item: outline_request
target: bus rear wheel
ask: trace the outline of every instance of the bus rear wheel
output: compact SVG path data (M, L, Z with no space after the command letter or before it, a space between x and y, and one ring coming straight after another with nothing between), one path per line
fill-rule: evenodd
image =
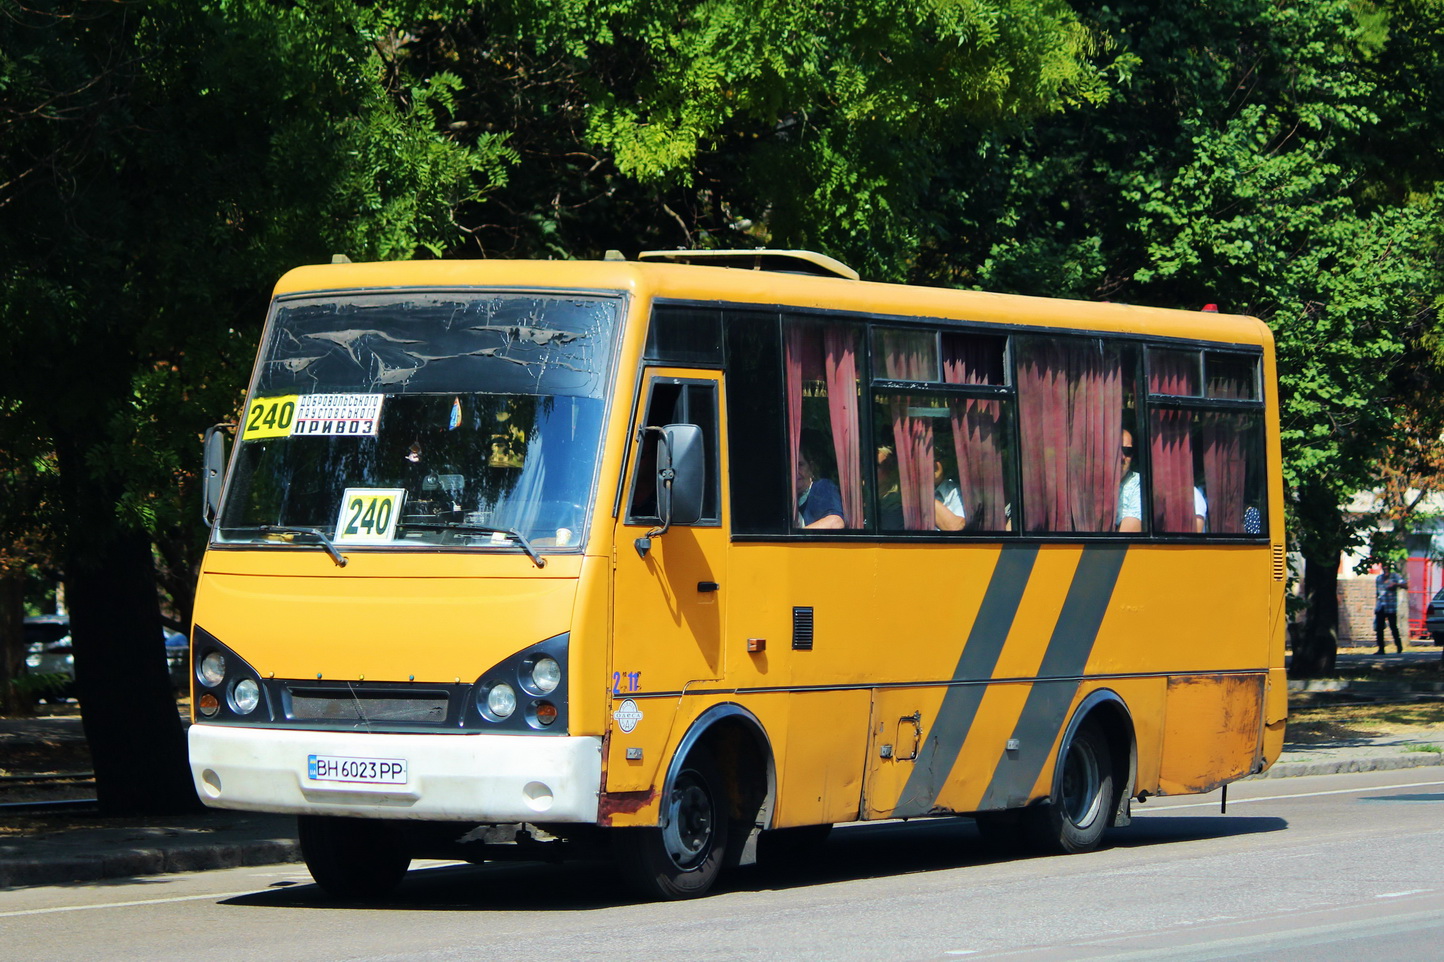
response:
M709 753L695 749L687 758L662 804L661 823L656 827L615 829L614 848L618 868L633 888L646 897L677 900L701 896L709 890L720 873L727 844L729 814L720 774Z
M1029 833L1034 842L1046 850L1070 854L1088 852L1097 847L1108 824L1116 801L1110 747L1103 729L1095 721L1085 721L1075 732L1064 749L1060 762L1061 768L1050 804L1026 811Z
M301 815L298 820L298 837L303 858L314 880L327 894L339 899L368 900L381 898L391 893L400 883L410 864L410 856L405 850L399 829L383 822L339 817Z

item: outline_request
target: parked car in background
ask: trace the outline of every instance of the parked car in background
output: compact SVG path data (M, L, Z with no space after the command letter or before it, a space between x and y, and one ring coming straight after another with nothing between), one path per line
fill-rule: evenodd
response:
M23 640L26 652L24 673L35 682L29 688L35 700L55 701L74 697L75 682L73 654L68 616L60 613L26 617L23 626Z
M1444 588L1441 588L1433 597L1429 603L1426 614L1425 627L1436 644L1444 644Z
M167 629L164 630L166 659L172 686L177 694L189 694L190 659L189 640L185 634Z
M25 673L36 679L35 698L53 701L75 697L75 673L68 615L49 614L29 617L24 620L24 643L26 647ZM178 693L187 693L189 689L189 642L186 634L163 628L163 639L168 672L172 687ZM42 676L48 680L44 683L38 682Z

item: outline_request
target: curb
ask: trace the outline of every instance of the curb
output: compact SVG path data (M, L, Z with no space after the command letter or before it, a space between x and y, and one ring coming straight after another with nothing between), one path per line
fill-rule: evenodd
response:
M1444 765L1444 753L1418 751L1389 755L1378 755L1352 758L1305 761L1278 762L1264 772L1249 776L1245 780L1401 769L1420 767L1435 767Z
M0 888L81 883L117 878L199 871L302 861L299 846L294 840L263 839L241 843L204 844L179 848L117 848L91 855L0 861Z

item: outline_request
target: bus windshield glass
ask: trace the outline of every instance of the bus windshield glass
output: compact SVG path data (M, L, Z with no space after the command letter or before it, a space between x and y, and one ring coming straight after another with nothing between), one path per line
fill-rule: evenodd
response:
M339 295L279 301L238 436L239 446L214 539L223 544L283 540L316 545L315 535L346 545L566 548L582 544L598 461L608 377L622 303L620 297L486 292Z

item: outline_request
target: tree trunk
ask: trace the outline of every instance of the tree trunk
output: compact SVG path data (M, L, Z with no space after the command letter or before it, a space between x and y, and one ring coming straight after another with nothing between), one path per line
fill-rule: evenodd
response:
M0 569L0 708L11 714L31 714L31 706L28 698L23 698L14 685L15 676L23 667L26 654L24 643L24 596L25 580L23 569L17 566L10 569Z
M1289 675L1294 678L1314 678L1334 675L1337 652L1339 616L1338 601L1338 569L1342 552L1335 552L1331 560L1323 561L1305 557L1304 594L1308 606L1303 634L1292 654Z
M1300 484L1295 507L1300 524L1300 548L1305 560L1304 593L1307 609L1304 630L1293 652L1289 672L1292 678L1309 678L1329 676L1334 673L1337 654L1339 617L1338 602L1338 572L1344 548L1350 541L1352 532L1340 506L1341 496L1328 479L1314 479Z
M103 451L102 444L87 445L68 437L57 444L68 524L65 572L75 658L76 680L84 729L91 751L100 805L107 814L160 814L196 810L199 805L189 774L185 738L168 677L150 539L144 531L124 528L117 510L121 486L88 470Z

